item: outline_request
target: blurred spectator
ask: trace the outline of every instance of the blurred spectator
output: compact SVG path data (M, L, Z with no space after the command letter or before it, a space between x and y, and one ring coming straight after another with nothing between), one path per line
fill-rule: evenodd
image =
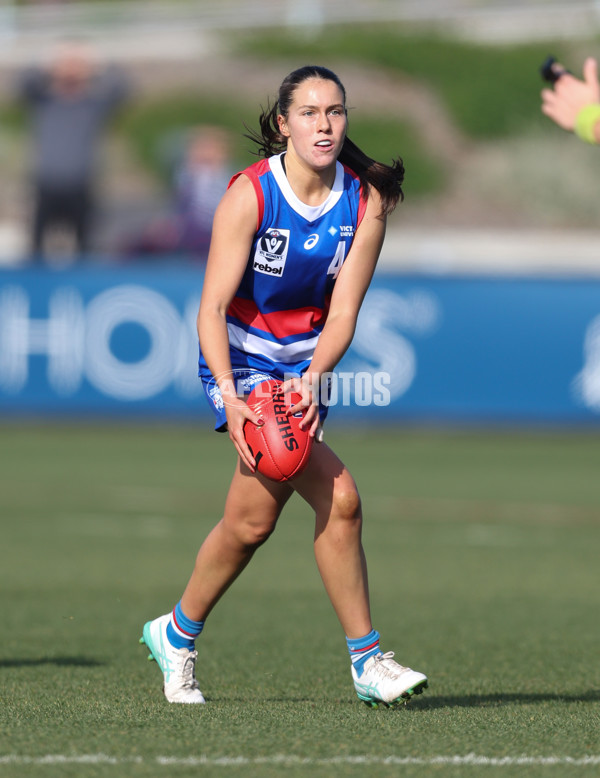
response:
M150 223L141 234L126 242L125 254L140 257L167 253L184 254L194 259L204 261L207 257L211 234L213 217L217 206L227 188L232 172L230 168L230 137L225 129L213 126L204 126L195 130L186 142L181 161L176 167L173 179L173 213Z
M31 230L31 249L34 259L44 258L48 231L59 225L72 233L76 252L81 255L90 251L90 238L95 206L96 153L101 133L108 119L129 97L129 87L123 74L116 68L99 68L86 44L72 42L61 45L48 67L31 67L20 74L16 86L17 97L29 108L33 132L33 153L32 174L34 203Z
M206 127L200 129L190 140L184 161L176 176L175 187L177 212L181 221L181 240L183 248L193 251L207 251L209 246L213 219L216 208L226 190L231 176L230 166L230 145L228 136L224 130L214 127Z

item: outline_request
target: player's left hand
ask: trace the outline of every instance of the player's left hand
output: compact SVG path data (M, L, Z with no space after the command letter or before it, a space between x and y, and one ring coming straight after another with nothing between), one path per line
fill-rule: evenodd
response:
M305 415L299 425L301 429L308 430L309 435L313 437L317 436L320 420L319 416L318 393L315 389L313 381L305 375L302 378L296 377L286 380L283 384L283 389L284 395L293 392L300 394L302 399L298 402L288 408L287 415L289 416L301 411L305 410Z

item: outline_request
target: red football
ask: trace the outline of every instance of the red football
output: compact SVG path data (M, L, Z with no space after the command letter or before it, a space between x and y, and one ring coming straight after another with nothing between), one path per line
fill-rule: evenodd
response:
M299 424L304 415L304 411L291 416L286 415L288 409L302 398L299 393L294 392L283 394L281 381L271 379L256 385L247 398L247 403L264 421L264 425L258 426L247 420L244 426L244 436L256 462L257 470L268 478L280 482L289 480L300 474L308 463L312 448L313 438L309 436L308 431L300 429Z

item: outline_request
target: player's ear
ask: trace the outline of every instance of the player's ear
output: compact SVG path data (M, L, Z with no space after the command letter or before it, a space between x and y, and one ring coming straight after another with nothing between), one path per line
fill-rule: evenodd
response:
M282 115L278 115L277 118L278 125L280 134L284 137L289 137L290 134L285 117Z

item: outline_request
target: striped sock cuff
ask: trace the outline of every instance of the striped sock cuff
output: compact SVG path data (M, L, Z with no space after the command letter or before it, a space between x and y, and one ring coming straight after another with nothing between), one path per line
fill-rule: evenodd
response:
M167 636L171 644L176 647L190 647L194 645L195 639L202 631L204 626L204 621L197 622L190 619L183 613L180 602L178 602L171 615L171 620L167 628Z
M352 664L360 675L361 675L364 664L370 657L379 652L379 647L380 635L375 629L363 637L356 639L352 639L346 638L348 648Z

